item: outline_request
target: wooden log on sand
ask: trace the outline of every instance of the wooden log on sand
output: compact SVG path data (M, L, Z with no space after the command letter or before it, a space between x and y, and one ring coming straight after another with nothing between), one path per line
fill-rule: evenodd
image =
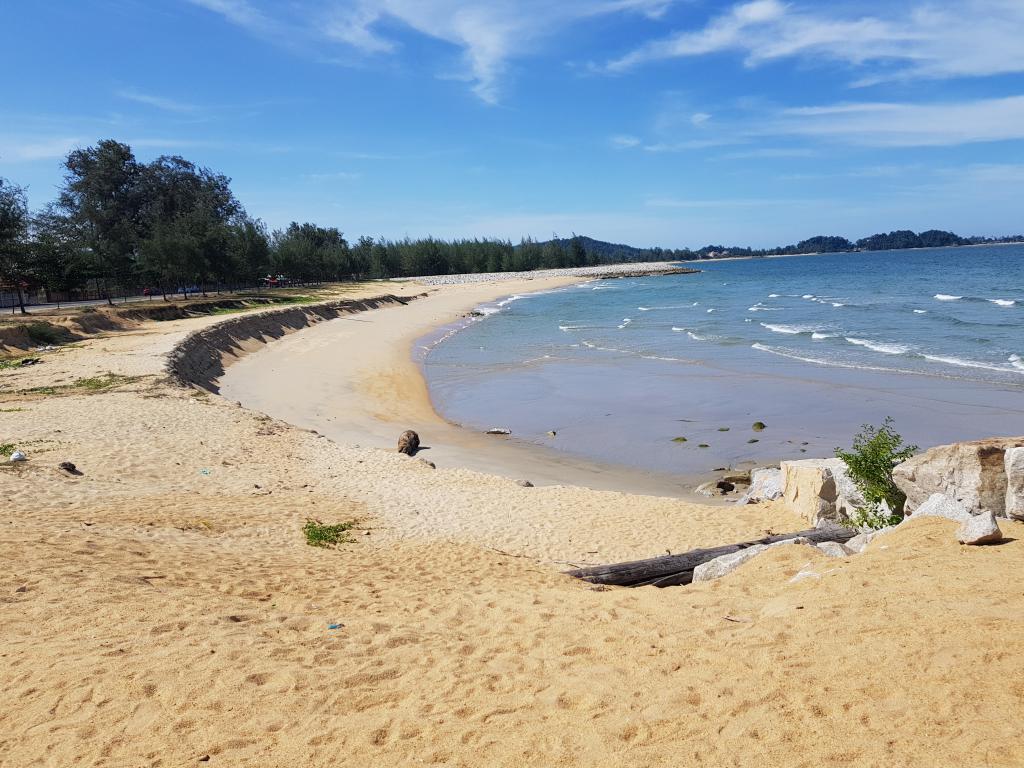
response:
M839 526L827 526L792 533L773 535L756 540L710 548L698 549L679 554L634 561L579 568L568 571L569 575L596 584L633 587L650 585L661 587L691 584L694 570L697 566L723 555L728 554L757 545L764 545L801 537L808 539L811 543L834 542L845 542L857 535L856 530Z

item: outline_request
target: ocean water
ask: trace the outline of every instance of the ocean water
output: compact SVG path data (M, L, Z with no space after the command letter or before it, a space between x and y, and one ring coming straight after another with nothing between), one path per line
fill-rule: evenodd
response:
M423 340L423 366L436 407L446 418L470 428L506 427L519 439L585 456L663 471L688 473L794 457L831 454L835 446L846 445L860 424L892 416L907 437L924 445L996 434L1024 433L1024 245L823 255L700 263L701 274L601 281L509 298L479 308L484 316ZM770 424L763 433L750 430L753 419Z

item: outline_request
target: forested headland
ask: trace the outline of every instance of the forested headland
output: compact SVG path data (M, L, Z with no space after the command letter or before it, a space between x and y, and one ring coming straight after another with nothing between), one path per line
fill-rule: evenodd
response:
M772 250L709 245L697 250L646 248L604 242L577 235L540 242L534 240L406 238L399 240L361 236L351 242L338 227L296 222L273 232L261 221L249 215L232 191L229 178L178 156L161 156L148 163L139 162L129 145L105 139L94 146L71 151L63 161L64 177L55 199L41 211L29 211L24 188L0 177L0 292L9 292L20 305L30 293L35 300L60 301L148 294L166 297L172 294L253 288L268 284L307 284L352 279L373 279L421 275L534 270L635 261L659 261L955 245L984 242L986 238L964 238L938 229L919 233L901 231L875 235L853 242L837 236L820 236Z

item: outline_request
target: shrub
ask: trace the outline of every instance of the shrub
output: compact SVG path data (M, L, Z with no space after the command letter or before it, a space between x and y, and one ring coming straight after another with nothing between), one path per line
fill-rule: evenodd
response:
M917 453L917 445L904 445L902 438L894 429L892 417L887 417L879 428L864 424L860 433L854 436L852 448L847 451L837 448L836 454L846 465L852 480L864 497L867 506L857 512L852 522L859 526L877 529L896 523L901 519L906 496L895 484L892 473L893 467ZM883 500L889 508L888 513L882 505Z
M347 532L357 524L351 521L332 525L323 524L314 520L307 520L302 530L307 542L310 546L327 547L343 543L349 543L353 541Z
M27 325L25 329L30 340L37 345L55 345L60 344L63 338L63 334L59 328L44 322L34 322Z

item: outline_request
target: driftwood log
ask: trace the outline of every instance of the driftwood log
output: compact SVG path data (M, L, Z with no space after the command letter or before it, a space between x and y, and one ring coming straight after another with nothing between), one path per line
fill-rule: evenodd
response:
M791 533L768 536L760 539L716 547L692 550L684 553L634 561L579 568L568 571L569 575L596 584L633 587L649 585L659 587L684 585L692 582L694 568L720 556L758 545L770 544L799 537L807 538L811 543L820 543L828 541L845 542L857 535L857 530L836 526L829 526Z

